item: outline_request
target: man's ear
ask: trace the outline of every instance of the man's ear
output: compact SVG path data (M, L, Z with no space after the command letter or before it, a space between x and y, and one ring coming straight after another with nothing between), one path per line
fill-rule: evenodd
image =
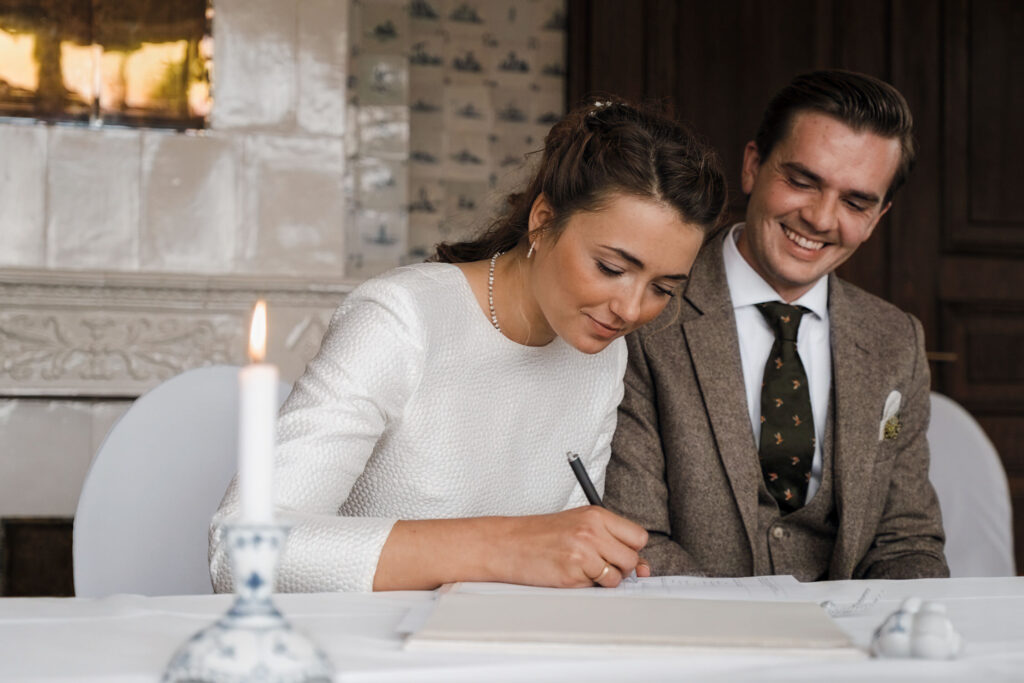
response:
M540 193L534 201L529 215L528 230L528 236L529 244L537 249L537 240L539 240L544 230L554 218L554 213L544 194Z
M751 194L753 186L761 164L761 158L755 141L749 141L744 148L743 161L741 177L742 190L744 194Z
M891 201L886 203L884 207L880 210L873 220L869 226L867 230L867 234L864 239L866 239L871 236L875 228L884 214L891 208Z

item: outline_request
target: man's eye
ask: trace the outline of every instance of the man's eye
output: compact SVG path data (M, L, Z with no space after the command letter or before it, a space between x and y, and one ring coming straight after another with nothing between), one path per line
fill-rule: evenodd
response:
M600 261L596 261L597 266L600 271L606 275L614 277L621 275L623 271L614 269L608 266Z
M809 183L804 182L795 178L790 177L788 180L789 183L795 187L802 189L808 189L812 187Z
M849 208L854 211L859 212L864 212L868 210L868 207L856 202L851 200L847 200L846 203Z

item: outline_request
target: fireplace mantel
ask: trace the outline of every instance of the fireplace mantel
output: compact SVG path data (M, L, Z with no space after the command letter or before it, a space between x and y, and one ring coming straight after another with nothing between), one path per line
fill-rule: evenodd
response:
M254 300L265 297L270 311L269 360L281 366L283 378L294 380L317 349L333 310L356 283L348 281L317 283L297 279L229 275L207 276L11 269L0 272L0 397L134 397L186 369L214 363L241 364L245 362L246 329Z

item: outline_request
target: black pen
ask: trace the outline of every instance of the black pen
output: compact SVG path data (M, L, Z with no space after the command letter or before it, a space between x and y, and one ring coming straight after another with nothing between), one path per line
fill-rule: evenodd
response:
M604 508L603 503L578 454L570 451L567 453L568 461L573 472L581 486L588 501L592 505ZM634 568L624 579L633 580L637 580L637 573ZM640 560L645 564L647 562Z
M570 451L567 453L568 461L589 503L596 506L604 507L603 503L578 454Z

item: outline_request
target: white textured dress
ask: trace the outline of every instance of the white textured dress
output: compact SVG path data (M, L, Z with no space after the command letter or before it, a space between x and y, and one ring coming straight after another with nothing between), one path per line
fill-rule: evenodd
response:
M350 294L335 313L319 351L281 409L275 465L275 507L278 518L293 525L278 569L278 591L371 590L381 550L396 520L552 513L587 503L565 458L568 450L579 452L598 490L602 491L626 362L625 342L619 338L598 354L586 355L558 338L542 348L517 344L496 331L482 311L461 269L451 264L427 263L400 268L366 282ZM231 591L232 585L222 523L240 510L237 482L232 482L211 524L210 551L211 573L217 591Z

